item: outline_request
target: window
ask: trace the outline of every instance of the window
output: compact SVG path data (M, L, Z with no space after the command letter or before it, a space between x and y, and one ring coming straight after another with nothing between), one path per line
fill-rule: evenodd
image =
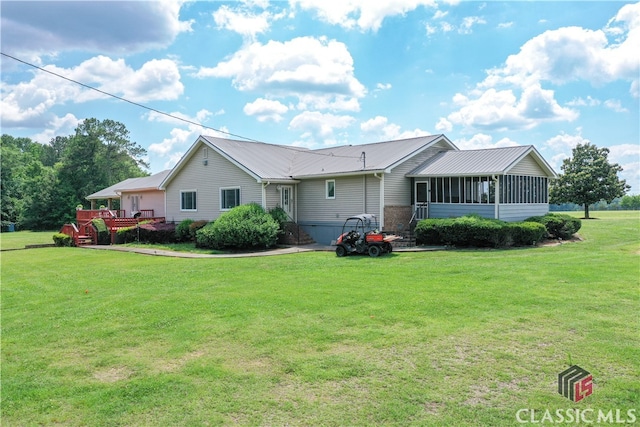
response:
M240 188L221 188L220 191L220 210L228 210L240 205Z
M180 193L181 197L180 208L183 211L197 211L196 194L196 190L189 190L187 191L181 191Z
M335 199L335 180L327 180L325 181L326 187L326 198L329 199Z

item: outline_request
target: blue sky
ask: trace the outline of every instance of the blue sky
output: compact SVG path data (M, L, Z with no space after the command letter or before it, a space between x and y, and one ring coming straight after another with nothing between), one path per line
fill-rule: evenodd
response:
M397 0L381 2L366 0L296 0L273 2L257 0L240 2L171 1L145 2L28 2L1 2L1 52L139 104L222 131L259 141L316 148L391 140L426 134L444 134L461 149L533 144L557 171L574 146L588 141L611 150L610 159L625 167L622 175L633 187L631 193L640 194L640 2L530 2ZM118 120L126 125L131 139L147 149L151 173L172 167L200 134L230 137L95 92L2 56L1 132L46 143L54 136L71 134L79 121L89 117Z

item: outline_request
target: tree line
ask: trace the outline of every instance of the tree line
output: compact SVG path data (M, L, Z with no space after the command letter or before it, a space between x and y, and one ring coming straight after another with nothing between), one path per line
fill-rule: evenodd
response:
M64 223L75 222L75 210L78 205L89 206L86 196L129 178L146 176L148 165L145 161L146 150L131 140L125 125L116 121L91 118L83 121L76 128L74 134L67 136L56 136L46 145L25 138L2 135L0 143L0 156L1 218L3 230L10 223L15 223L19 229L50 230L60 228Z

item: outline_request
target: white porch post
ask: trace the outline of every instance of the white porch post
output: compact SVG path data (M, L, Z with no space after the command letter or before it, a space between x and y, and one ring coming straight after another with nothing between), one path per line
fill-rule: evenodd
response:
M494 215L495 219L500 219L500 208L499 210L500 202L500 181L499 176L494 180L495 186L495 193L494 198L495 206Z

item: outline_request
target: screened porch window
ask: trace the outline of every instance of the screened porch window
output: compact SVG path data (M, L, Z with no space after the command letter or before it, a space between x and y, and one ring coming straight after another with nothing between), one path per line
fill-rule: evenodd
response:
M495 203L495 184L491 177L484 176L478 177L446 177L430 178L429 182L430 186L430 194L429 199L431 203L447 203L484 204Z

